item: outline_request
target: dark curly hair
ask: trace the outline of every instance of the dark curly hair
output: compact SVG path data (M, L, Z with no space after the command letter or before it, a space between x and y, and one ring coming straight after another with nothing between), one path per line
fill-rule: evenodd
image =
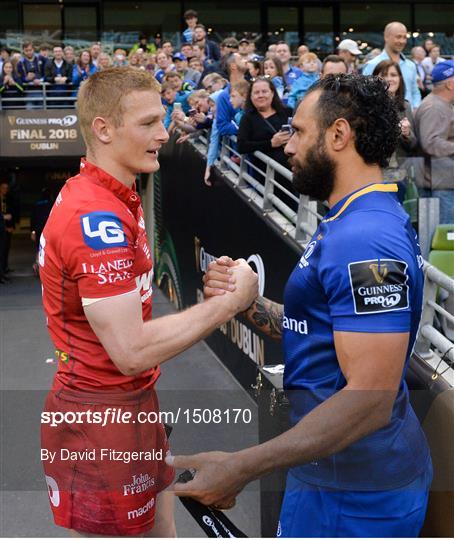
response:
M387 167L389 159L396 149L401 131L399 126L400 118L395 102L387 92L387 85L380 77L356 75L337 74L327 76L321 79L311 87L307 94L317 91L322 91L317 105L321 131L326 131L336 119L343 118L348 121L355 134L355 149L367 164L375 164L381 167Z

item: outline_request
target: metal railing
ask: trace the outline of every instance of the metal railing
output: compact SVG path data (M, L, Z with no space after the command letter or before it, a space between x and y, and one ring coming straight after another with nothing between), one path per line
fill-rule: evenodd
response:
M425 275L423 309L415 349L416 353L434 368L433 380L442 375L454 387L454 344L448 337L454 336L454 314L447 309L452 310L454 305L454 280L430 264L424 263L424 270Z
M315 232L323 217L317 210L317 202L311 200L306 196L297 196L275 178L279 175L291 184L292 178L291 171L263 153L258 151L254 152L253 157L258 161L254 162L249 156L239 153L236 147L236 137L232 136L223 139L219 156L216 165L227 179L244 195L246 199L260 210L280 228L283 234L293 239L300 245L304 245ZM201 154L206 155L208 141L204 133L191 141ZM293 208L283 200L282 195L289 202L294 203ZM262 164L263 169L256 163Z
M291 171L262 152L256 151L252 157L238 153L235 136L223 138L219 156L216 165L230 182L238 189L257 207L271 218L283 233L303 245L312 237L322 219L327 208L303 195L297 196L280 183L276 176L284 178L290 186L292 179ZM418 198L417 189L413 184L416 195L415 199L407 200L404 206L412 218L413 224L417 227L422 256L428 259L432 237L439 222L439 200L435 197ZM415 165L419 170L425 158L415 157L410 159L404 158L398 164L407 169L410 178L415 179ZM208 144L206 133L190 139L201 155L206 155ZM289 206L289 201L294 202L294 207Z
M39 85L32 85L28 84L24 86L24 92L22 93L14 89L5 91L0 97L0 110L21 110L42 109L75 108L75 104L77 99L77 87L71 84L59 84L43 83Z

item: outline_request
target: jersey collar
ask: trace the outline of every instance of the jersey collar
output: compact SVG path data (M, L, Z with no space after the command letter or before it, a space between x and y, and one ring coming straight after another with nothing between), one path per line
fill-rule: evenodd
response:
M135 211L140 205L140 198L135 189L135 184L133 184L132 189L129 188L102 169L82 158L80 166L80 174L87 177L91 180L112 192L115 196L126 204L130 210Z
M395 193L399 190L397 184L393 183L375 183L367 186L345 197L335 204L328 214L322 221L324 223L330 222L336 220L348 207L353 202L360 197L372 192L380 192Z

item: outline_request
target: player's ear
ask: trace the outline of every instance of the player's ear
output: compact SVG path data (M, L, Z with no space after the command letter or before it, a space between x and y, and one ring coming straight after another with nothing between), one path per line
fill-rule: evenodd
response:
M92 123L92 129L93 133L97 140L104 144L109 144L112 140L112 135L111 131L112 127L110 123L105 119L101 117L95 117Z
M329 129L329 137L328 141L334 151L342 151L348 144L351 141L353 133L350 125L348 121L343 118L336 119Z

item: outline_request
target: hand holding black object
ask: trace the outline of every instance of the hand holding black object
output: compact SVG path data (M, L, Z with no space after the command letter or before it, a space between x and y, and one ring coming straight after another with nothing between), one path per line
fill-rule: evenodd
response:
M247 536L232 523L223 512L218 509L206 506L192 498L188 497L180 496L180 500L209 538L214 538L218 537L225 538L246 538ZM185 470L178 478L178 484L184 484L194 479L194 473L189 470Z

